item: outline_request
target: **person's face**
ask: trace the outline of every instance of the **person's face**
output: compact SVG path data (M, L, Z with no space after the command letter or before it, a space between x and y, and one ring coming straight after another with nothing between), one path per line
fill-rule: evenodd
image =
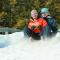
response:
M37 19L38 13L37 12L33 12L32 14L31 12L31 16L33 19Z
M41 16L43 17L47 17L49 15L46 13L42 13Z

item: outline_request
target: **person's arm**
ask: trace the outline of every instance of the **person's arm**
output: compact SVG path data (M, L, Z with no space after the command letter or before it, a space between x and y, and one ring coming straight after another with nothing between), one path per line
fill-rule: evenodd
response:
M24 29L24 34L25 36L29 36L30 37L32 33L31 34L32 30L31 32L30 28L28 28L28 27L30 20L26 20L26 25Z
M42 30L43 34L43 38L49 37L49 27L46 21L47 20L43 20L42 24L43 22L43 29Z
M58 28L57 27L57 23L55 19L54 18L50 18L51 24L50 23L51 27L51 28L54 34L55 33L56 33Z

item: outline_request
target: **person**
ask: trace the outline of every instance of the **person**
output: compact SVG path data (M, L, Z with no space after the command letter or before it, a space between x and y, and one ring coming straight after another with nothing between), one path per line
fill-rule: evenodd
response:
M46 32L46 28L47 24L46 20L42 18L38 18L38 14L36 10L32 10L31 13L31 18L29 19L27 24L25 28L24 29L24 35L30 37L31 39L31 37L35 40L40 40L41 38L42 29L43 31L45 28L44 34ZM43 35L46 36L48 36L48 34Z
M41 11L41 17L45 19L47 21L49 28L48 27L49 33L49 35L52 36L56 35L57 31L57 24L56 20L52 17L50 16L49 9L47 8L42 8Z

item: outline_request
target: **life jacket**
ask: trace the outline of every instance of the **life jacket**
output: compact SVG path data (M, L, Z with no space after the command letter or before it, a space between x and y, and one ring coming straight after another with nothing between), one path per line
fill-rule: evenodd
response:
M38 19L36 21L32 20L29 22L28 27L29 29L36 33L40 33L44 27L45 26L47 25L47 22L42 18Z

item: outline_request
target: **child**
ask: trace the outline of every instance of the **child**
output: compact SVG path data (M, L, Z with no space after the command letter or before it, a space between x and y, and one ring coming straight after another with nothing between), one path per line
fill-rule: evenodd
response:
M40 40L41 38L41 33L43 29L47 26L47 22L42 18L39 18L38 20L38 14L36 10L32 10L31 13L31 18L30 18L28 23L24 30L25 37L27 34L30 38L31 37L36 40ZM49 35L44 35L47 36ZM44 32L46 32L45 30Z
M41 11L41 17L45 19L47 22L49 27L48 31L49 29L49 32L50 36L55 35L57 32L57 27L56 20L52 17L50 16L48 8L42 8ZM52 32L51 33L51 31L52 31Z

